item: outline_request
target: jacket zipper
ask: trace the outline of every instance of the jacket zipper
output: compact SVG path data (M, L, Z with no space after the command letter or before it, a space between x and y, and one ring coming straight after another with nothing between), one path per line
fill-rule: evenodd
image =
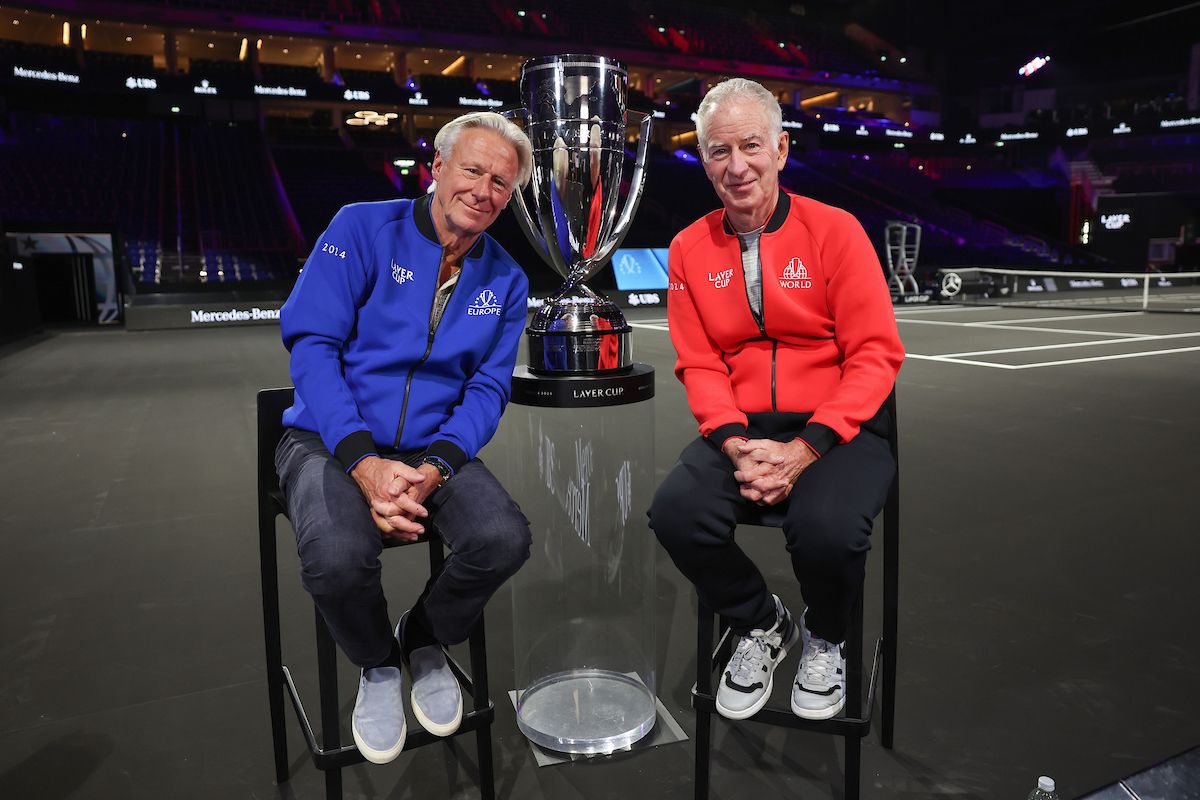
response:
M426 349L419 361L411 367L406 378L404 394L394 445L394 449L399 450L404 427L411 384L415 372L428 358L431 352L436 332L457 288L459 281L457 279L451 289L441 316L435 324L433 317L439 287L436 286L431 303L429 315L429 328ZM459 276L461 280L461 270Z
M772 411L778 411L776 393L776 368L777 340L767 336L765 329L765 283L762 256L762 238L760 234L758 251L759 255L759 264L760 302L761 308L757 315L750 300L748 285L744 283L747 302L752 315L757 323L762 337L772 342L771 376L771 401Z

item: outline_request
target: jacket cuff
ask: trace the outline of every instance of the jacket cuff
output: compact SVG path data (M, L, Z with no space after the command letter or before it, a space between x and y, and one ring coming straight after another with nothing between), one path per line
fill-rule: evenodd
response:
M336 446L334 452L334 458L343 465L346 473L351 472L358 462L367 456L378 455L377 449L370 431L362 430L352 432L343 438Z
M425 450L428 456L439 458L449 466L452 477L470 460L467 455L459 446L448 440L436 440Z
M748 438L746 425L737 423L730 423L720 426L712 431L707 437L711 442L717 445L719 449L723 449L724 443L731 438Z
M803 443L816 453L818 457L822 456L840 442L838 434L831 428L823 424L809 422L796 438L802 439Z

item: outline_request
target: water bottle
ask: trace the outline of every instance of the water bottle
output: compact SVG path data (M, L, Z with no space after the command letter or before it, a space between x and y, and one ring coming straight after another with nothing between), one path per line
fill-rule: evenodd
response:
M1042 776L1038 778L1037 787L1029 793L1027 800L1059 800L1059 796L1055 790L1055 783L1053 779L1047 776Z

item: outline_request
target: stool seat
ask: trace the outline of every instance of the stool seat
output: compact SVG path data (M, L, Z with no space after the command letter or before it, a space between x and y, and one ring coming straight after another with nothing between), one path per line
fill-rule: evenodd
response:
M845 737L845 800L859 800L861 780L861 739L870 733L877 686L882 697L881 745L888 750L893 747L897 634L899 519L899 469L896 397L894 387L884 405L890 417L889 444L896 468L883 509L883 633L874 643L870 676L865 704L862 697L863 633L863 605L861 593L855 603L845 645L847 672L846 702L843 715L826 720L810 720L796 716L788 705L780 706L769 703L752 717L729 723L754 722L781 727L825 733ZM734 636L724 620L717 645L713 645L715 613L700 600L698 610L697 641L697 677L692 689L692 704L697 716L695 744L695 798L707 800L710 786L711 725L713 716L717 715L714 676L719 676L732 653ZM737 523L782 528L785 515L778 507L744 506L738 509Z
M283 702L285 690L293 706L314 765L325 773L326 800L339 800L342 796L341 768L366 761L355 745L341 745L340 708L337 687L337 648L319 610L314 605L320 713L320 742L307 714L289 668L283 664L280 631L280 613L275 522L278 516L288 517L286 505L274 464L274 451L283 434L282 412L293 403L293 388L263 389L257 395L258 485L260 563L269 704L277 784L289 781ZM494 800L494 784L491 727L496 713L488 689L484 620L480 617L469 637L470 675L449 655L447 661L471 707L465 708L460 728L450 737L439 737L410 724L403 752L472 732L476 734L480 792L483 800ZM428 545L431 575L440 570L445 557L444 546L435 525L426 525L426 533L411 543L385 537L383 545L386 550L420 544Z

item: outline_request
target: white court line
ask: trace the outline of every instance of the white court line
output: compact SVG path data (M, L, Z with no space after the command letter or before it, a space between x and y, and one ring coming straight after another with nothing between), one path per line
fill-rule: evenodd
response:
M1014 369L1026 369L1074 364L1088 362L1136 358L1188 352L1200 351L1200 346L1149 351L1133 353L1102 356L1046 362L1042 362L1010 367Z
M1087 319L1122 316L1137 315L1141 315L1145 313L1141 311L1124 311L1120 312L1111 312L1091 314L1086 313L1048 317L1038 317L1025 319L1005 320L997 320L981 321L981 324L994 325L1006 325L1012 323L1023 323L1083 319Z
M910 353L905 353L905 359L912 359L937 362L968 365L1010 370L1019 368L1017 366L990 362L976 361L966 359L952 358L944 356L933 356Z
M958 312L976 310L983 308L990 308L985 306L927 306L923 307L910 307L896 308L894 313L907 315L918 313L939 313Z
M657 325L638 322L629 322L630 327L635 328L645 329L669 332L669 327L662 325Z
M1111 344L1154 340L1158 337L1148 335L1134 337L1047 345L1010 348L942 354L942 358L956 358L964 356L975 356L997 354L1027 352L1045 350L1081 347L1088 347ZM1200 333L1188 335L1200 337Z
M1139 334L1115 339L1034 346L942 354L946 358L953 358L961 356L974 356L992 354L1010 353L1093 346L1143 341L1155 341L1167 339L1188 338L1200 336L1200 332L1189 332L1172 334Z
M1035 327L1012 325L997 326L991 323L983 322L954 322L937 320L897 319L897 321L909 324L939 325L957 327L968 327L998 330L1021 330L1048 333L1066 333L1080 335L1086 335L1120 337L1137 337L1141 334L1124 332Z

